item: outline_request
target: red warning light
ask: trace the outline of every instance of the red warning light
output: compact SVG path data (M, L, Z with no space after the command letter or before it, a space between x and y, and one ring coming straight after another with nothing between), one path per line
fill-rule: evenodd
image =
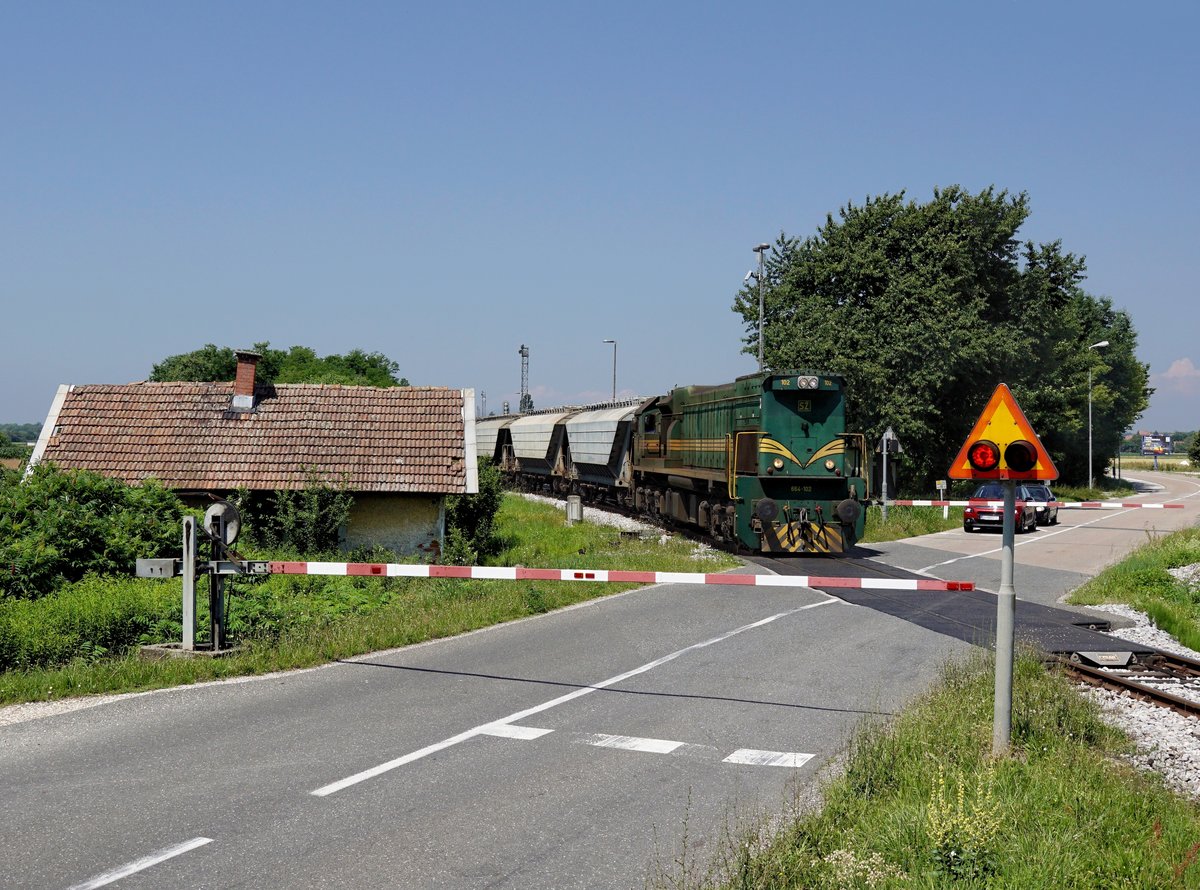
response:
M989 472L998 468L1000 461L1000 449L995 443L987 440L980 440L971 444L967 451L967 459L972 468L980 472Z

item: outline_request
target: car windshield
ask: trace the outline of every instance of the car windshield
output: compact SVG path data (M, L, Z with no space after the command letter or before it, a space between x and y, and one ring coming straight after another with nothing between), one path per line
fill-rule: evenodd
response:
M1028 491L1032 499L1047 501L1054 500L1053 496L1048 487L1040 485L1028 486Z
M1004 486L996 484L987 484L979 487L972 496L974 499L1002 500L1004 496Z

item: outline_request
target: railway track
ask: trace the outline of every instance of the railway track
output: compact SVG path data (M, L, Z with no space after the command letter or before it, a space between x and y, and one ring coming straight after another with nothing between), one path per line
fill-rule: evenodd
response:
M1055 660L1079 681L1090 685L1128 693L1142 700L1171 709L1191 717L1200 718L1200 661L1168 652L1154 651L1151 655L1133 659L1129 664L1118 666L1102 666L1086 664L1081 656L1076 654L1069 657L1057 656Z

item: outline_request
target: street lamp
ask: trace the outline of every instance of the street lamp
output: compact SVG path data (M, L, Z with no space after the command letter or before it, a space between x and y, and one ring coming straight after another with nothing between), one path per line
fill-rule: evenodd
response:
M1088 395L1088 485L1089 489L1093 487L1092 440L1092 383L1093 373L1089 362ZM1103 348L1109 346L1109 341L1103 340L1088 347L1089 350Z
M764 268L764 254L771 246L766 243L760 243L752 249L758 254L758 261L759 265L758 274L758 363L760 373L764 368L764 301L763 290Z
M605 339L601 342L608 344L612 344L613 350L612 390L612 401L616 402L616 393L617 389L616 385L617 377L617 341L614 339Z

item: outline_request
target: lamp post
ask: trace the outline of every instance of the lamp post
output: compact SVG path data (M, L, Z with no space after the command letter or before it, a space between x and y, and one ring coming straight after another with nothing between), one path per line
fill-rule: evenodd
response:
M763 290L764 268L764 254L771 246L766 243L760 243L752 249L758 254L758 320L758 364L760 373L764 368L764 299Z
M614 339L605 339L601 342L608 344L612 344L613 350L612 375L612 401L616 402L617 380L617 341Z
M1092 440L1092 387L1093 373L1089 362L1088 393L1088 485L1089 489L1093 487ZM1109 341L1103 340L1088 347L1089 350L1103 348L1109 346Z

